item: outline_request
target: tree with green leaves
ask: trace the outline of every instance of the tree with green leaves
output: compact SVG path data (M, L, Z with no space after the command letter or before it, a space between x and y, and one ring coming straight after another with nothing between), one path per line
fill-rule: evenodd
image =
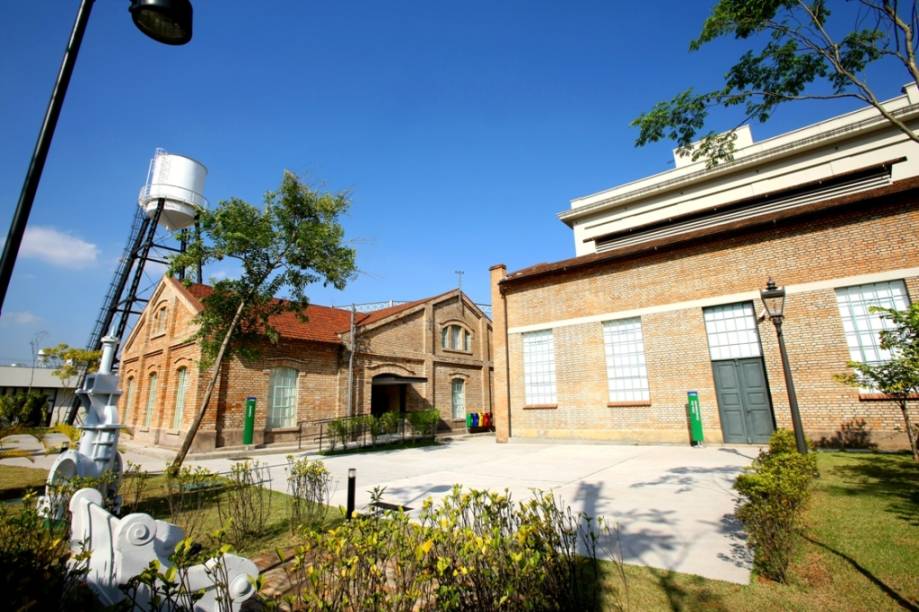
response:
M916 50L919 43L919 11L915 2L899 2L895 0L851 0L856 13L851 20L833 17L826 0L719 0L704 23L700 36L690 43L690 50L697 50L713 40L729 36L742 40L762 41L759 49L746 51L726 73L723 87L710 91L699 92L689 88L668 101L660 102L632 122L639 130L636 147L667 138L677 142L679 154L706 160L712 166L732 158L737 127L752 120L765 123L779 105L799 100L856 99L877 109L886 120L913 141L919 142L919 136L902 120L900 115L885 108L866 79L866 68L878 62L892 62L905 70L904 77L919 84ZM733 129L719 133L710 131L702 135L710 110L718 108L742 107L744 117ZM828 89L811 87L818 83L828 85Z
M280 336L271 323L272 317L286 311L293 312L304 321L308 300L306 292L309 285L319 282L342 289L355 273L355 251L343 243L344 231L338 220L350 204L346 193L330 194L313 190L290 171L285 171L280 187L265 194L263 209L236 198L222 201L215 209L200 211L201 235L171 261L170 273L195 265L227 259L237 260L242 268L239 278L222 280L213 284L213 293L203 298L203 309L196 319L198 327L195 337L201 348L200 370L210 370L210 376L198 411L171 468L176 470L181 466L206 412L224 360L235 354L245 358L253 357L266 340L275 344ZM288 300L276 299L281 292L287 294Z
M43 425L47 422L49 409L48 398L45 394L31 390L5 395L0 395L0 426L9 425L30 425L34 426Z
M919 454L916 437L908 411L908 402L919 397L919 303L912 303L908 309L902 311L886 308L872 307L871 311L878 314L889 322L890 326L880 332L880 348L890 353L890 359L874 364L852 361L847 364L853 371L835 376L836 380L855 387L875 389L886 395L900 407L911 450L915 461L919 462Z
M65 382L69 381L83 372L98 370L101 357L101 351L72 347L63 342L53 347L44 348L45 357L54 365L53 375Z

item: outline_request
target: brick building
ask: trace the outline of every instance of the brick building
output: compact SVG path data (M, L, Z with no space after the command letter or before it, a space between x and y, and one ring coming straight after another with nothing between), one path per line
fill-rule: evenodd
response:
M786 386L774 328L763 315L759 293L770 276L787 289L784 331L805 432L813 439L831 439L852 430L881 446L905 446L900 410L884 396L838 384L832 376L845 371L848 359L876 361L886 358L877 345L880 319L866 311L870 305L905 307L919 291L919 146L890 126L874 109L864 109L756 143L747 129L739 131L735 159L712 168L676 155L674 169L576 200L558 217L574 231L576 257L508 273L504 264L490 268L495 329L495 418L499 442L514 437L588 438L640 442L688 443L687 391L698 391L707 442L762 443L776 426L791 428ZM886 102L887 108L914 128L919 124L919 91L911 85L902 96Z
M248 396L256 398L255 444L265 444L296 441L301 424L349 415L349 379L352 383L353 414L381 413L388 410L409 411L435 407L441 412L441 429L463 429L466 412L490 412L492 369L490 358L491 323L487 316L458 289L429 298L354 315L356 349L351 360L352 311L310 304L305 323L289 312L271 320L280 333L279 343L262 347L257 362L235 357L225 362L208 411L191 449L197 451L242 444L243 407ZM209 374L198 372L199 348L191 339L195 319L210 288L201 284L186 287L168 276L161 281L123 347L120 370L122 392L120 414L136 440L167 447L179 446L203 398Z

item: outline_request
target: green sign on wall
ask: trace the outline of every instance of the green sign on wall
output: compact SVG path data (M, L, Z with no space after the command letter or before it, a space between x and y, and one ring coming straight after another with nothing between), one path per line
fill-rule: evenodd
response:
M704 439L702 425L700 405L697 391L688 391L687 395L688 397L687 410L690 426L691 440L693 445L701 445Z
M256 397L247 397L245 405L244 419L243 442L244 445L250 445L253 443L254 425L255 419L256 401Z

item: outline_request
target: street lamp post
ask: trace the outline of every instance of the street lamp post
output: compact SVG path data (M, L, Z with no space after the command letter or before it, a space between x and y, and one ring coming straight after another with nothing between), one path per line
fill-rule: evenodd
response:
M775 327L780 351L790 408L797 449L799 453L806 454L807 449L793 381L782 329L785 295L786 295L784 287L778 287L770 276L765 289L761 290L760 295L767 312Z
M0 261L0 311L1 313L9 284L55 129L92 8L95 0L82 0L68 42L30 162ZM192 37L192 8L189 0L132 0L129 10L134 22L141 31L158 42L175 45L186 44Z

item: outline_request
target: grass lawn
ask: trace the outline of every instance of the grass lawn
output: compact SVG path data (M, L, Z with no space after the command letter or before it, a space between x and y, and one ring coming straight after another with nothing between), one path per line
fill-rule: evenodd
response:
M264 533L248 536L236 548L238 554L249 556L289 546L300 540L293 537L289 528L289 504L292 497L276 491L265 491L266 496L270 497L270 507L267 512ZM208 534L225 526L221 518L221 503L224 510L224 517L233 514L226 502L226 495L221 492L205 491L188 495L184 507L188 511L179 513L174 522L183 528L187 534L197 541L206 542ZM165 521L172 522L168 501L166 476L158 475L150 478L140 496L139 502L135 503L129 477L120 489L126 505L125 512L143 512ZM323 528L330 528L344 519L343 512L338 508L329 508Z
M818 458L820 473L806 518L806 527L798 554L791 567L789 584L782 585L753 577L748 587L650 568L627 566L630 610L747 610L761 612L768 610L818 610L822 612L840 610L919 610L919 468L908 455L891 455L852 453L819 453ZM610 579L606 587L612 604L616 582Z
M239 554L248 555L271 551L288 546L297 541L290 533L288 520L290 496L276 491L266 491L270 499L270 509L267 514L265 531L257 536L247 536L237 550ZM223 494L200 493L188 496L184 507L188 512L179 513L175 522L198 541L206 542L208 534L224 526L218 506L226 500ZM131 478L125 478L121 490L125 504L125 512L143 512L162 520L171 521L165 476L160 475L150 476L137 501L131 487ZM28 488L41 487L46 483L48 470L36 468L0 465L0 499L12 499L21 497ZM329 508L323 528L329 528L343 520L344 514L340 508ZM229 514L225 509L224 516Z
M0 499L9 499L21 496L26 488L37 487L43 486L46 481L48 473L47 469L4 465L0 465Z

